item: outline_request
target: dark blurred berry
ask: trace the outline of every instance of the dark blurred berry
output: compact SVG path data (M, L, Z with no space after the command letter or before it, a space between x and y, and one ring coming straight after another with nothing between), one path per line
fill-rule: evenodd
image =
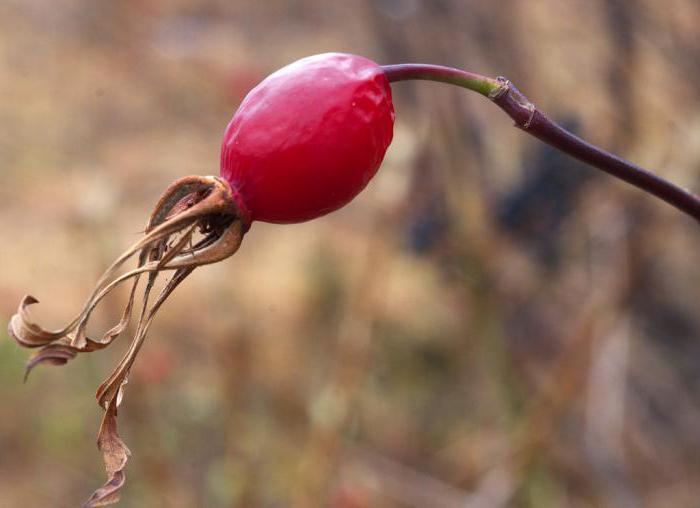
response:
M575 209L578 198L587 181L592 177L594 171L581 163L549 146L538 143L534 154L525 160L525 177L521 183L503 197L498 206L498 223L500 228L510 234L517 237L518 241L528 246L542 263L554 269L559 261L559 243L561 227L569 214ZM561 123L566 130L576 133L578 129L578 123L572 119L568 119Z

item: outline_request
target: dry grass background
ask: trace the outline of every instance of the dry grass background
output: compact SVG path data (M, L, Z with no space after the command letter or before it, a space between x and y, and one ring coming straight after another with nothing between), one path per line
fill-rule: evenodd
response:
M123 507L382 507L607 506L692 507L700 500L700 236L697 225L666 205L554 153L512 128L509 119L481 98L437 84L403 83L394 86L397 117L395 141L377 178L356 202L324 219L292 227L255 224L235 258L197 271L162 310L131 376L121 414L121 433L134 453L128 468ZM57 325L73 314L110 260L136 239L152 204L169 182L187 174L216 174L222 130L247 90L272 70L305 55L328 51L357 52L384 63L428 61L509 77L545 111L592 140L690 188L700 190L700 5L694 0L504 0L210 1L3 0L0 5L0 318L6 322L25 291L43 300L35 313L42 323ZM0 336L0 506L75 506L103 481L102 463L94 442L100 416L93 392L121 356L124 345L78 359L65 368L42 368L21 385L25 352ZM95 331L113 322L126 296L122 293L96 316Z

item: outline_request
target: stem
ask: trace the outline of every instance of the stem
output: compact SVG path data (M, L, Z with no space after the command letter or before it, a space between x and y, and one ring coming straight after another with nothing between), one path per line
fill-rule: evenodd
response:
M551 120L534 106L509 80L501 77L495 79L452 68L426 64L402 64L382 66L388 80L392 82L408 80L428 80L456 85L479 93L489 98L514 120L516 126L544 142L596 168L606 172L663 200L700 222L700 198L684 189L634 164L591 144L569 132Z

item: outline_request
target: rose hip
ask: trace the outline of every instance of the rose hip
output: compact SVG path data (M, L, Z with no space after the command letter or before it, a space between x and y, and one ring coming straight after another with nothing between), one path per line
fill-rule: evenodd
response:
M249 220L279 223L291 223L307 221L341 208L355 197L375 174L392 139L394 116L390 85L381 68L375 63L363 57L347 54L329 53L301 59L271 74L247 95L225 131L221 156L221 175L231 186Z

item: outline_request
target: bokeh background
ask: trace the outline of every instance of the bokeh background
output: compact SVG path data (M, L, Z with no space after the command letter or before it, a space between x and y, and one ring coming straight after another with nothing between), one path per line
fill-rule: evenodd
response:
M377 177L354 203L326 218L295 226L255 224L235 258L196 271L163 308L131 375L120 414L120 432L132 450L121 507L189 507L692 507L700 500L700 234L697 224L667 205L558 154L513 128L510 120L482 97L435 83L411 82L393 85L397 116L395 140ZM34 314L42 324L58 326L75 313L104 267L138 237L151 206L170 181L188 174L217 174L221 133L245 93L269 72L302 56L329 51L356 52L382 63L428 61L511 78L541 109L583 136L698 192L700 181L700 4L695 0L357 0L341 2L302 0L1 0L0 7L0 320L5 324L25 292L42 299ZM0 507L77 507L105 478L95 438L101 414L93 393L125 351L126 337L106 351L80 357L64 368L42 367L23 385L22 370L28 354L5 335L0 331ZM95 314L94 334L116 321L127 296L122 291Z

